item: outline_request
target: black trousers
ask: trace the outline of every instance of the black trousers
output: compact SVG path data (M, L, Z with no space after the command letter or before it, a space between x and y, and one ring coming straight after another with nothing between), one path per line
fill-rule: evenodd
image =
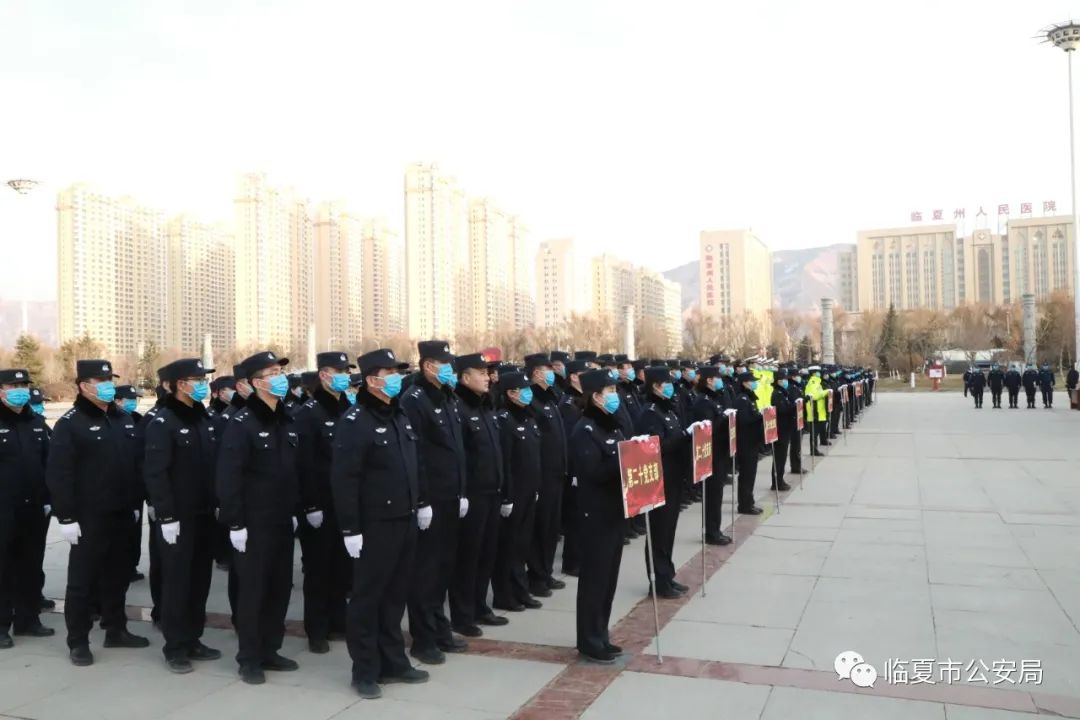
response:
M795 430L779 430L777 441L773 443L773 457L775 472L773 482L781 484L784 480L784 476L785 466L790 448L792 434Z
M324 519L320 528L313 528L305 519L299 520L298 535L302 550L304 613L303 623L308 640L326 641L331 632L344 633L346 628L346 610L347 598L352 585L352 562L345 548L335 513L331 507L324 510Z
M1014 389L1009 388L1008 392L1010 408L1014 407L1018 407L1019 389L1020 388Z
M711 476L704 480L704 493L705 533L708 538L718 538L722 531L722 499L725 477L731 465L730 457L725 455L720 458L719 465ZM717 452L715 445L712 451Z
M739 468L738 481L738 496L737 503L739 509L748 509L754 506L754 490L759 457L755 448L750 448L745 451L741 447L736 456Z
M142 519L145 517L143 503L140 502L134 509L139 515L140 521L134 524L131 530L132 537L131 552L132 556L131 571L134 574L138 569L142 553L142 534L143 524Z
M477 618L492 612L487 603L488 589L491 583L498 543L501 497L497 494L471 496L469 513L460 522L455 573L452 577L449 589L449 601L452 625L474 625Z
M624 523L620 512L613 512L610 517L597 517L595 512L578 517L579 536L582 540L580 577L578 581L576 600L576 645L579 651L594 655L605 655L609 637L609 628L613 599L617 584L623 549Z
M840 422L842 410L842 407L837 404L834 404L834 409L831 415L830 422L830 435L835 436L839 434L840 430Z
M493 599L495 605L504 607L515 605L530 595L527 574L525 564L532 541L536 510L535 492L518 493L511 516L502 520L500 527L499 538L492 581Z
M148 526L149 581L152 603L151 618L153 622L160 622L162 615L163 577L162 553L161 548L165 544L161 535L158 521L149 521ZM141 527L139 541L141 545Z
M234 551L233 560L237 581L236 627L239 647L236 659L239 665L257 665L274 654L281 648L285 629L285 621L292 585L294 539L292 526L290 521L280 525L248 528L248 538L245 552Z
M1027 399L1028 408L1032 408L1035 407L1036 395L1036 389L1033 387L1029 389L1025 388Z
M180 520L180 532L176 544L170 545L161 540L160 561L162 581L161 614L161 628L165 641L163 651L166 658L183 657L202 636L206 618L206 603L210 587L213 562L213 533L216 526L210 514ZM154 532L160 535L160 524L155 523Z
M991 386L992 403L993 407L1001 407L1002 392L1002 388L995 389Z
M649 519L652 543L652 557L650 558L649 548L645 548L645 560L647 568L652 566L657 590L670 589L676 570L673 560L673 549L679 515L681 510L679 502L682 484L681 479L675 479L670 485L665 477L665 504L649 512ZM585 539L582 537L582 552L584 552Z
M38 536L34 544L37 554L34 564L38 571L37 591L40 598L44 598L45 573L43 567L49 524L52 518L51 512L49 516L43 516L42 523L38 530Z
M67 644L69 648L87 646L89 633L92 627L91 606L100 602L101 623L107 632L118 632L126 629L125 600L131 573L131 526L134 521L131 510L126 508L116 512L82 516L79 521L81 533L78 543L70 547L64 612L67 629Z
M796 428L792 430L789 447L790 469L793 474L800 474L802 469L802 459L801 455L802 445L802 433L798 430L796 424Z
M974 400L974 406L977 408L981 408L983 404L984 391L973 388L971 392Z
M39 624L40 579L44 549L44 536L41 528L47 528L49 519L45 514L41 505L31 504L13 508L0 508L0 633L8 632L13 626L16 631L33 627Z
M574 479L570 478L565 485L563 493L562 520L563 530L562 569L564 573L577 573L579 566L579 547L577 515L577 488L571 485Z
M1053 388L1042 388L1041 391L1042 400L1045 407L1051 407L1053 400Z
M429 529L419 532L413 564L408 599L409 630L414 651L429 649L452 640L450 624L444 610L448 590L455 565L459 527L459 499L432 502L433 517Z
M829 441L828 420L819 419L813 422L812 432L817 432L817 444L820 446Z
M554 559L558 544L561 524L562 500L565 477L561 474L554 478L548 478L543 481L537 506L533 541L528 557L528 578L530 583L545 586L554 578Z
M370 520L364 523L364 546L358 559L353 560L353 585L347 609L347 645L352 664L352 682L375 682L384 677L399 675L412 667L406 656L401 624L405 611L418 536L417 520L415 514L400 518L385 520Z

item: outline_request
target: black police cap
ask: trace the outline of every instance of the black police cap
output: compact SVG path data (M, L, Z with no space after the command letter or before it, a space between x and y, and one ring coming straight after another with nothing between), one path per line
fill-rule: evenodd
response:
M271 351L264 351L248 357L241 364L243 371L243 377L247 379L251 378L257 373L271 367L288 365L289 361L287 358L279 358L276 354Z
M551 351L549 355L552 362L561 362L565 364L571 360L571 357L569 353L564 351Z
M616 364L616 360L614 355L610 353L607 353L596 356L596 362L603 366L614 365Z
M470 369L481 370L486 370L487 366L483 354L478 353L468 355L458 356L455 361L455 372L460 373Z
M30 404L34 405L39 404L43 404L45 401L44 395L39 388L30 388Z
M293 373L288 375L288 379L290 390L302 386L302 376L298 373Z
M642 372L649 365L646 359L642 359L632 361L632 367L638 372Z
M622 364L629 363L631 362L627 354L615 354L614 357L616 363L621 365Z
M512 371L500 376L499 381L499 390L504 391L518 389L528 387L530 383L525 374L517 371Z
M215 393L223 389L235 389L236 383L235 377L227 375L215 378L210 384L211 391Z
M565 364L567 375L570 375L584 372L588 369L586 361L576 359L570 361Z
M384 369L394 369L396 370L399 362L392 350L385 348L372 351L359 356L358 363L362 375L366 375Z
M714 366L704 366L698 369L698 377L701 379L707 379L720 376L720 371L718 367Z
M650 366L645 369L645 381L650 384L672 382L670 370L667 366Z
M500 363L497 367L497 371L501 380L501 377L507 374L517 372L521 372L521 369L517 366L511 363Z
M615 381L611 378L610 373L606 370L591 370L580 375L580 381L583 394L588 395L592 393L601 392L606 386L615 386Z
M115 388L115 398L119 400L138 399L138 391L133 385L120 385Z
M450 351L448 342L441 340L430 340L418 342L418 350L420 360L430 359L444 363L453 361L453 357Z
M779 368L774 374L774 379L776 380L787 379L790 374L788 368Z
M327 367L339 370L346 370L355 368L356 366L350 362L346 353L339 351L331 351L329 352L321 352L316 355L316 367L321 368Z
M161 382L171 382L190 377L201 377L207 374L214 372L213 368L204 368L202 361L197 358L183 358L175 361L164 366L158 370L158 377Z
M93 359L89 360L78 360L76 363L76 377L81 380L90 379L104 379L109 380L120 377L114 374L112 365L108 360Z
M578 360L582 360L592 362L596 361L597 357L597 353L593 351L582 350L584 351L575 351L574 354L573 359Z
M18 368L14 369L6 369L0 370L0 384L5 384L9 385L27 383L31 382L30 373L25 369Z
M527 373L531 373L533 369L539 367L550 366L551 362L550 357L544 353L533 353L535 354L526 355L524 359L525 369Z
M748 372L744 372L737 375L736 378L737 382L742 383L757 380L753 373Z
M680 368L697 369L698 366L697 363L691 360L681 360L679 364Z

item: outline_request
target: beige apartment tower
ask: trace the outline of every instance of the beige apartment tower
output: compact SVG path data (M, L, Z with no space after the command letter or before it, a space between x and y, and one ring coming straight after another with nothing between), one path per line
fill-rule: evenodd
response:
M592 306L591 283L591 263L577 255L574 241L569 238L547 240L540 244L535 260L536 279L536 326L541 327L555 326L576 314L587 312Z
M359 345L363 332L363 281L366 271L363 261L363 219L347 211L341 202L329 202L318 205L314 216L315 260L314 264L316 351L350 348Z
M748 312L763 319L772 310L772 254L768 247L751 230L739 230L702 231L700 235L699 306L704 314L719 317L732 317L741 316Z
M235 346L235 316L234 297L235 265L231 233L225 225L202 223L185 214L172 219L167 225L168 267L168 346L189 356L200 354L204 337L209 333L213 348L227 351Z
M515 293L514 280L514 246L510 233L511 217L488 198L472 199L469 204L469 253L471 264L471 288L472 300L468 321L460 317L457 327L458 332L483 334L508 329L514 325Z
M405 330L404 253L398 235L391 230L384 219L369 219L364 222L362 239L363 249L363 266L365 270L363 311L364 309L363 336L383 344L389 338L403 334Z

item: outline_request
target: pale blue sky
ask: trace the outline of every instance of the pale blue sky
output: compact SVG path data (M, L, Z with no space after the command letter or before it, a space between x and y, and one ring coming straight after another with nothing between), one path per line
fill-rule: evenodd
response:
M1066 65L1064 53L1037 44L1037 29L1080 9L1080 2L981 0L879 2L555 0L537 1L328 1L3 0L0 4L0 179L29 175L47 183L21 217L12 192L0 196L0 238L23 228L46 271L34 294L53 295L54 190L83 179L173 211L192 210L208 219L229 218L235 175L262 169L315 200L343 198L363 213L387 216L400 230L403 168L413 160L437 160L473 194L491 196L529 222L537 239L570 234L587 250L615 252L661 269L694 259L698 230L752 225L774 249L852 241L857 228L905 223L910 210L959 207L986 208L1055 199L1068 212Z

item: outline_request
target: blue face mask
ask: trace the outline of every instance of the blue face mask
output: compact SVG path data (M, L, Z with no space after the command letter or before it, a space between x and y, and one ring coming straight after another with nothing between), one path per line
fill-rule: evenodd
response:
M285 398L289 391L289 380L287 376L283 374L279 374L270 378L270 392L275 398Z
M690 382L692 382L696 379L697 375L696 371L691 370L687 370L684 375L685 379Z
M357 392L349 390L345 393L348 400L351 405L356 403Z
M779 381L780 387L787 389L789 385L789 384L788 380L784 379Z
M719 378L714 378L712 386L714 391L719 391L723 389L723 381Z
M448 363L444 363L439 366L436 377L441 384L449 384L454 374L453 366Z
M636 371L633 367L627 371L627 379L629 382L633 382L637 379Z
M620 406L620 398L618 394L614 392L604 395L604 410L609 414L614 414Z
M674 388L672 383L668 382L662 385L661 392L662 396L666 399L672 398L674 394Z
M126 399L122 401L121 408L125 413L130 414L136 410L138 405L137 400L133 399Z
M201 403L209 396L210 390L209 385L206 381L193 383L191 393L193 401Z
M402 382L402 378L400 374L392 374L383 377L384 383L382 389L383 393L390 398L394 398L400 394Z
M6 391L5 396L6 402L13 407L21 408L29 402L30 398L30 392L28 388L14 388Z
M759 381L755 380L751 382L750 387L751 391L755 391L757 390L759 386Z
M676 371L672 371L672 376L675 381L681 380L682 378L682 372L678 370L674 370Z
M45 408L43 404L33 404L29 407L31 407L32 411L39 415L44 416L45 412Z
M555 374L553 370L549 370L545 372L544 379L545 382L549 387L555 385Z
M525 388L520 391L519 400L523 405L528 405L532 402L533 398L533 393L531 388Z
M96 398L102 402L109 403L115 400L116 391L115 384L111 381L104 381L98 383L95 387Z
M617 380L618 378L618 374L617 370L611 369L609 369L609 377L613 380Z
M719 373L722 375L726 375L728 371L728 367L724 364L720 364L722 365L719 365Z
M330 387L331 391L340 393L346 391L350 385L350 376L346 373L336 373L331 376Z

